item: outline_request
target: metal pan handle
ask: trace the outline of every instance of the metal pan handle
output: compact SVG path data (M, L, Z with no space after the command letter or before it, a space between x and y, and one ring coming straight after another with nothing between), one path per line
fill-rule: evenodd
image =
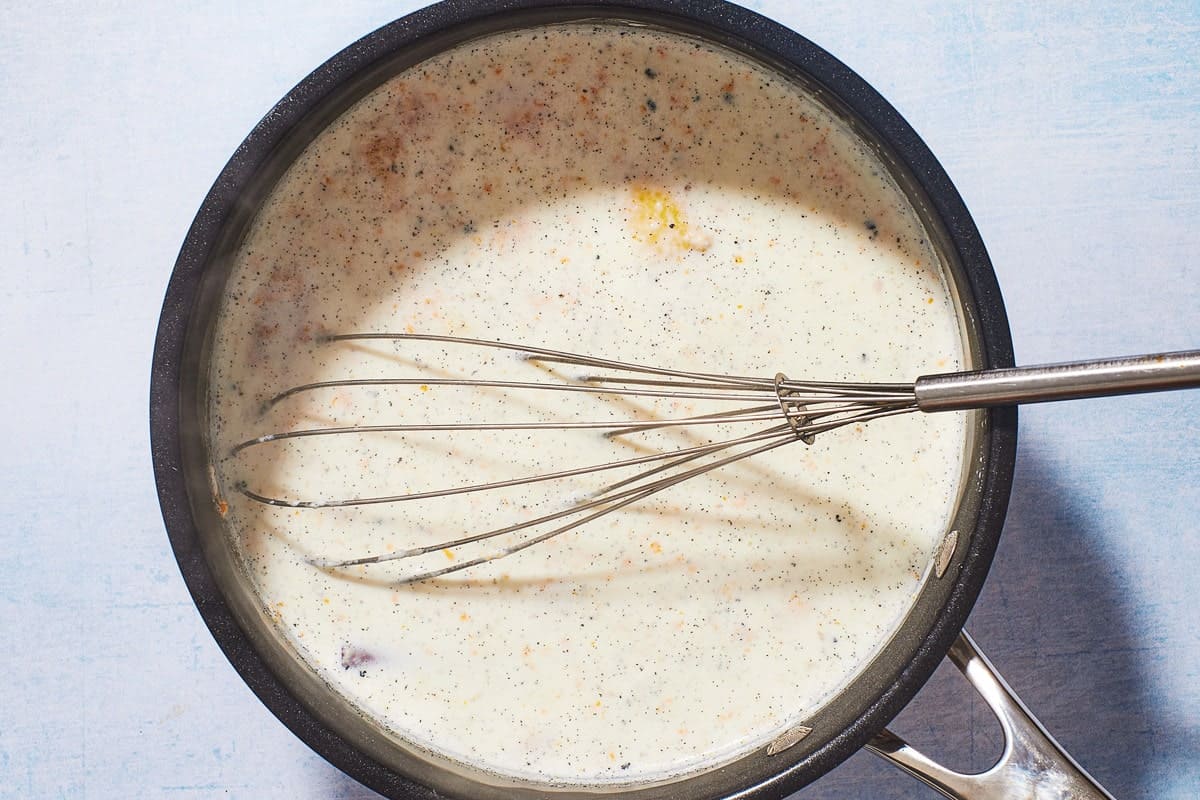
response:
M1003 752L996 764L982 773L964 774L950 770L933 761L888 730L882 731L867 745L869 749L953 800L1114 800L1111 796L1066 753L1028 710L981 652L964 630L949 651L949 657L996 714L1004 735Z
M1118 358L923 376L917 379L914 388L918 407L925 412L971 409L1005 405L1034 403L1200 387L1200 349Z

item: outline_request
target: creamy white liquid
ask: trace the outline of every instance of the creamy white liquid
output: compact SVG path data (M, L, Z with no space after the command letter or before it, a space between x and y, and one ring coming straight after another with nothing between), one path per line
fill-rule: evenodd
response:
M959 326L939 263L911 209L876 161L803 91L724 51L646 29L581 25L489 38L435 58L394 78L351 109L313 143L279 184L238 252L211 362L214 451L265 433L331 425L688 415L714 407L571 395L521 396L437 387L330 389L299 394L262 413L263 400L292 385L343 378L426 376L532 380L587 371L529 362L504 353L411 343L321 343L322 332L420 332L510 341L683 369L798 379L900 381L961 366ZM699 443L734 431L680 430L612 442L593 432L344 436L268 443L218 464L219 495L231 537L263 602L300 657L361 712L412 743L497 773L551 783L639 782L704 769L761 746L814 712L860 671L900 625L944 533L958 493L965 433L960 415L912 415L825 434L710 473L522 553L431 582L397 587L395 578L491 551L465 547L406 561L325 572L308 562L391 552L486 530L551 511L625 474L430 501L323 510L266 507L234 489L239 480L263 495L310 500L396 494L533 474Z

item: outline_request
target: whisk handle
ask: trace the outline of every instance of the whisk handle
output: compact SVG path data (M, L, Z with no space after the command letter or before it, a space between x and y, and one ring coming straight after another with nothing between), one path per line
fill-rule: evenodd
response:
M1109 396L1200 387L1200 349L1118 358L924 376L917 379L914 386L918 409L926 412L958 410L1104 396Z

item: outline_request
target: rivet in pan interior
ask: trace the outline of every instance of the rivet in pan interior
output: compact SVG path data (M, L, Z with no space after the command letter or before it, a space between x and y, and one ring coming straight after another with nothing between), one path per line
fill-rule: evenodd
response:
M941 578L945 573L953 557L958 541L958 530L951 530L946 535L940 544L935 563L935 574L937 578Z
M771 742L768 746L766 752L768 756L773 756L795 745L812 732L812 727L801 724L791 728Z

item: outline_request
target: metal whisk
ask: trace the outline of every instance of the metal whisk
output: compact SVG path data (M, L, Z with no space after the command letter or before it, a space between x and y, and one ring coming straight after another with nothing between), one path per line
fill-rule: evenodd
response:
M465 422L446 424L388 424L314 428L272 433L244 441L232 448L231 457L253 447L289 439L371 433L572 429L592 429L612 438L664 428L759 423L753 432L714 442L576 468L485 483L403 494L320 501L292 500L265 496L242 484L237 487L248 498L267 505L310 509L374 505L459 495L569 478L610 470L637 468L637 474L606 486L560 510L508 526L411 549L344 560L313 560L315 566L332 569L406 559L559 522L554 528L473 559L399 579L396 583L412 583L473 567L529 548L701 474L797 441L812 445L817 435L845 426L915 411L934 412L1200 387L1200 350L1038 366L922 376L910 384L794 381L779 373L772 377L733 376L655 367L530 346L468 338L425 334L356 333L325 336L323 341L412 340L512 351L531 361L579 366L603 371L567 383L456 379L430 377L350 379L311 383L289 388L268 400L263 411L294 395L326 388L402 386L450 386L483 389L526 390L736 403L732 410L671 419L587 421Z

